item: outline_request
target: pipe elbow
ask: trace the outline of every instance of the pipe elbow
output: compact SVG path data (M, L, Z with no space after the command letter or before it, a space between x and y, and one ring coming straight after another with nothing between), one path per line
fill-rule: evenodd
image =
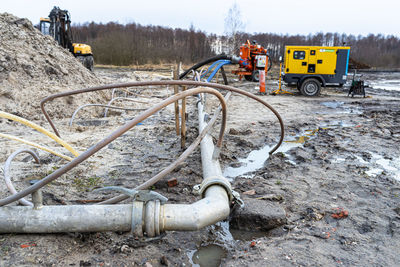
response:
M222 186L217 185L207 188L206 197L192 204L181 205L177 204L165 204L161 213L162 231L172 231L176 230L191 231L198 230L222 220L226 219L229 215L230 211L230 204L227 192Z

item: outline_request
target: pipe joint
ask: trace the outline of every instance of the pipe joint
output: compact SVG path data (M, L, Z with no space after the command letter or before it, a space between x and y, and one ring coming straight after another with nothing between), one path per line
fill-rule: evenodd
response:
M211 186L215 185L219 185L223 187L226 191L228 195L230 202L234 197L232 192L233 192L231 185L227 179L225 177L221 176L211 176L204 179L202 183L194 186L193 189L193 193L194 193L203 197L204 199L206 190Z
M161 234L164 227L161 223L163 222L162 217L161 219L162 214L161 209L162 211L162 206L160 200L156 200L152 201L148 201L145 205L144 226L144 230L147 236L149 237L153 237L158 236Z

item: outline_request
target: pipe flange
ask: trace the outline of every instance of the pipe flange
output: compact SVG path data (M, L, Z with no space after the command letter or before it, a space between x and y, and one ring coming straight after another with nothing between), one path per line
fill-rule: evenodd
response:
M233 194L233 191L231 185L227 179L225 177L221 176L211 176L204 179L202 183L194 186L192 191L196 194L201 195L203 198L205 192L210 186L217 185L223 186L229 196L229 200L231 201L236 198Z

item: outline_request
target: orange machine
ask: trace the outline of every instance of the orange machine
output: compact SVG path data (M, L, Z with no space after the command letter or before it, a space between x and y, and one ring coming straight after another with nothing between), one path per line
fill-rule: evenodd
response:
M243 76L247 79L245 80L259 82L259 70L265 70L265 77L267 74L268 69L269 71L268 64L269 63L268 56L267 49L266 49L260 45L254 40L251 45L249 39L245 44L240 47L240 57L235 57L234 61L236 61L239 65L239 69L231 72L239 76L240 81Z

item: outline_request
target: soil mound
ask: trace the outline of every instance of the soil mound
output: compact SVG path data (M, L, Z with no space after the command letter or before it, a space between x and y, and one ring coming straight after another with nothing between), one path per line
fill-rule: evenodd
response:
M7 13L0 13L0 109L12 113L29 118L39 118L40 111L39 104L42 99L51 94L63 91L98 85L100 81L95 75L88 70L66 49L59 46L52 37L43 35L35 28L29 20L23 18L19 18ZM91 102L98 102L102 96L97 94L95 95L83 95L72 99L68 99L68 103L58 103L51 107L52 115L57 117L63 114L71 114L78 105Z

